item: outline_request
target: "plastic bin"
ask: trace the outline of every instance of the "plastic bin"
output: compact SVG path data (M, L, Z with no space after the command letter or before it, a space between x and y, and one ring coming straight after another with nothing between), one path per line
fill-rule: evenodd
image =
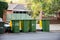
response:
M22 20L21 24L22 22L22 32L29 32L29 20Z
M4 27L0 27L0 34L3 34L4 32Z
M42 20L42 27L43 31L48 32L49 32L49 24L50 24L49 20Z
M12 30L15 34L16 33L20 32L19 25L19 20L12 20Z
M4 22L0 22L0 27L4 27Z
M32 32L36 32L36 20L30 20L30 30L28 31Z
M4 22L0 22L0 34L3 34L4 32Z

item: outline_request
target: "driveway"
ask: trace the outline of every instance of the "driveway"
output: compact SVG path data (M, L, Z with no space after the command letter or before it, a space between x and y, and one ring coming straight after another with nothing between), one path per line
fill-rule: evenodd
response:
M60 40L60 32L31 32L27 33L12 33L0 34L0 40Z

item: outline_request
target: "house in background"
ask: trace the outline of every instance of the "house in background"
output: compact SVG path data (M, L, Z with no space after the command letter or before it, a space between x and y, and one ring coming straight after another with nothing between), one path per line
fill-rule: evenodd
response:
M18 13L29 13L31 11L27 9L25 4L16 4L12 3L14 4L8 4L8 9L6 14ZM4 15L3 18L4 22L6 22L6 15Z
M9 5L7 12L7 14L18 13L27 13L32 14L30 13L31 11L32 10L28 10L26 6L26 4L18 4L12 3L7 5ZM50 23L53 24L60 24L60 12L58 12L57 14L56 12L56 17L51 16L51 18ZM4 16L3 19L5 23L6 21L6 15L2 15Z
M16 4L8 4L7 14L13 13L13 9L18 5Z
M25 4L8 4L9 6L8 7L7 14L12 13L24 12L30 12L30 10L28 10Z

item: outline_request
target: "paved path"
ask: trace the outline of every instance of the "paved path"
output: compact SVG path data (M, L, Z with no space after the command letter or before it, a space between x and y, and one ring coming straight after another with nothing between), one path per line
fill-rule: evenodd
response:
M50 24L50 28L49 26L50 30L49 28L50 32L52 30L60 30L60 24ZM36 29L41 29L43 28L40 28L39 24L37 24L36 27Z
M60 24L50 24L50 30L60 30Z
M33 32L29 33L12 33L0 34L0 40L60 40L60 32Z

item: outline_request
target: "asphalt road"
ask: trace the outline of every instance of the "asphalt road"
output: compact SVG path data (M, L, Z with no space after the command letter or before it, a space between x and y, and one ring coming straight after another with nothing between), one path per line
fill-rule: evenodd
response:
M31 32L27 33L10 33L0 34L0 40L60 40L60 32Z

